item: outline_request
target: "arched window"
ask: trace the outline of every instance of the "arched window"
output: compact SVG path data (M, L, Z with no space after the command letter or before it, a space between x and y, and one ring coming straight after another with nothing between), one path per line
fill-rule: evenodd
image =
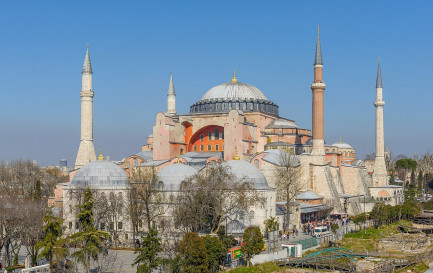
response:
M197 145L194 145L193 148L194 151L197 151Z
M137 166L137 159L134 159L133 162L133 166Z
M211 151L212 149L211 145L208 145L207 149L209 150L207 151Z
M200 136L200 140L203 141L204 141L204 135L202 133Z
M254 159L254 164L258 169L259 167L259 160L257 159L255 161Z
M249 216L250 220L253 220L255 216L255 214L253 210L252 209L249 213Z
M158 185L158 189L161 190L163 190L164 186L164 183L161 181L159 181Z
M212 140L212 132L208 132L208 140Z
M203 151L204 151L204 145L200 145L200 150Z
M215 146L215 150L218 151L219 149L219 145L217 143Z
M215 135L215 140L219 140L219 130L220 129L216 128L214 133Z

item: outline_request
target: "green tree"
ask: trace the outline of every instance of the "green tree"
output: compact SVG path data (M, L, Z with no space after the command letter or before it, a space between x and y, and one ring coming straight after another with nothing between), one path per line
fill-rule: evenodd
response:
M243 243L242 250L245 254L247 263L247 265L249 265L251 260L254 255L258 254L263 250L264 246L264 238L262 233L261 232L259 227L255 226L251 226L246 228L243 235Z
M37 180L35 185L35 189L34 198L36 200L41 200L42 196L42 193L41 184L40 180Z
M227 249L218 237L207 235L203 238L206 247L208 259L208 270L211 272L216 272L218 271L218 267L219 265L226 255L227 251Z
M197 233L190 232L185 234L179 245L177 259L179 261L180 265L181 272L185 273L208 272L208 258L205 243L203 238L199 237Z
M97 230L94 225L93 211L93 207L94 203L92 191L88 187L84 194L84 202L82 205L78 206L81 210L77 216L78 221L81 226L81 231L72 235L70 238L72 243L81 247L81 248L72 254L80 262L81 262L86 269L88 273L90 273L91 261L93 260L97 260L100 253L103 252L104 240L111 238L109 234L105 232Z
M217 232L217 234L220 240L223 244L226 250L227 250L233 246L235 245L235 240L234 236L226 234L226 231L224 226L220 226Z
M276 217L270 217L270 218L264 221L265 226L265 230L266 234L269 234L270 232L277 231L279 229L279 225L278 221Z
M373 218L374 222L375 227L378 227L386 223L388 219L388 209L384 202L379 202L375 204L370 214L372 220Z
M420 170L418 174L418 186L421 191L424 192L425 188L424 181L424 175L422 170Z
M68 251L67 249L62 247L63 240L61 238L63 232L62 227L63 220L59 218L54 216L50 208L48 208L45 213L43 219L44 223L43 232L43 240L37 243L36 246L37 249L42 249L38 256L38 259L44 258L48 260L50 265L50 272L54 272L53 269L53 261L55 256L58 257L65 255Z
M142 237L142 246L135 253L135 254L139 253L132 265L137 265L137 273L151 273L153 269L157 268L162 262L162 258L157 256L162 250L161 243L161 239L157 237L158 234L156 228L151 228L150 232L147 235Z

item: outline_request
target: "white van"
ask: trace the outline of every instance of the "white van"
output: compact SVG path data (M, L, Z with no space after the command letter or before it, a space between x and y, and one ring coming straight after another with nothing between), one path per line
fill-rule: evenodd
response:
M313 232L313 236L317 237L318 238L319 238L330 233L327 229L327 227L325 226L318 226L314 228Z

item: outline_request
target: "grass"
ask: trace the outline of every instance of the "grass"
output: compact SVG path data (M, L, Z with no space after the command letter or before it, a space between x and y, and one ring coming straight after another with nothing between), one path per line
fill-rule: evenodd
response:
M414 265L413 266L402 269L396 271L397 273L402 272L408 272L406 271L411 270L411 272L418 273L423 273L429 269L429 267L423 263L419 263Z
M230 271L232 273L263 273L280 272L284 272L285 269L278 266L274 263L273 262L270 262L262 264L256 266L246 267L240 267Z
M350 233L345 235L342 241L340 241L341 246L345 248L350 249L356 252L373 251L377 250L377 244L379 239L387 237L399 233L398 228L399 225L411 225L411 222L405 221L400 221L389 225L385 225L380 227L376 229L372 227L367 228L365 234L363 230L354 233Z

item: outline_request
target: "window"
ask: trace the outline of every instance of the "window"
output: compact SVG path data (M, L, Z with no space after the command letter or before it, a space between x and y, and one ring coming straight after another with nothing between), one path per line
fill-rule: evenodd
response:
M72 229L72 222L69 222L69 229Z
M257 159L255 161L254 159L254 164L258 169L259 165L259 160Z
M128 168L130 168L130 163L128 161L126 164L127 169Z
M217 143L215 146L215 150L218 151L219 149L219 145Z
M120 231L121 230L123 229L123 223L122 222L118 222L117 227Z
M197 151L197 146L195 144L193 147L194 152L195 151Z
M114 223L112 222L110 222L110 230L113 230L114 228Z
M204 149L204 145L200 145L200 150L203 151Z
M211 151L212 149L211 145L208 145L207 149L209 150L207 151Z
M139 220L138 225L139 228L142 228L143 224L142 220Z
M212 140L212 132L208 132L208 140Z
M200 140L203 141L204 141L204 135L202 133L200 136Z
M73 212L73 210L72 205L69 205L69 213L72 214Z
M125 233L125 240L128 240L128 235L129 234Z
M164 188L164 184L161 180L158 184L158 189L161 190Z
M105 230L105 223L101 223L100 226L100 230Z
M215 135L215 140L219 140L219 130L220 129L216 128L214 133Z
M250 220L253 220L255 215L254 211L252 210L249 212L249 216Z
M79 222L75 222L75 229L78 230L79 228Z
M137 159L134 159L133 162L133 166L137 166Z

